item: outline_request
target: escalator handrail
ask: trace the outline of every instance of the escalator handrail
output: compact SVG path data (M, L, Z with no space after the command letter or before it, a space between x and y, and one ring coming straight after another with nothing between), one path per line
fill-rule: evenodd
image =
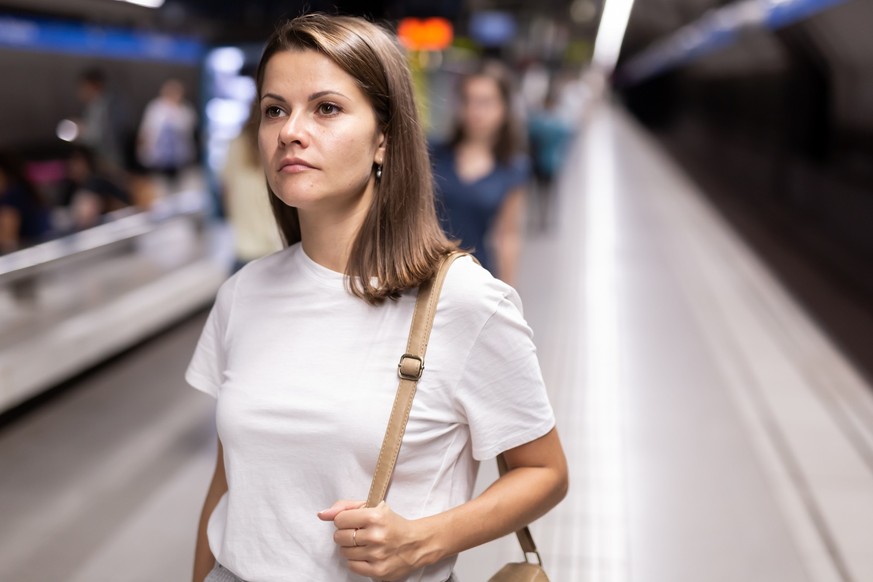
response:
M206 214L206 196L200 192L180 192L156 202L151 209L132 214L126 209L107 216L108 220L102 224L68 235L0 256L0 284L28 278L62 264L71 259L127 242L154 231L166 222L180 218L202 220Z

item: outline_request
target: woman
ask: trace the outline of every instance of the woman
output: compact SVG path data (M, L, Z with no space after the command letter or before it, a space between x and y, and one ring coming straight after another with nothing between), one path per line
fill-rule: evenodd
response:
M266 582L296 580L361 582L367 579L433 582L449 580L457 553L509 533L545 513L563 497L567 484L566 466L526 323L521 316L516 293L466 257L455 262L446 279L430 341L428 355L386 502L374 508L363 508L397 386L396 366L406 344L417 286L432 276L451 244L440 229L434 210L429 163L403 55L389 34L361 19L307 15L284 24L268 41L256 76L261 113L259 145L277 221L289 248L247 264L221 287L185 378L189 383L217 398L218 458L201 516L193 580ZM471 501L478 462L503 452L512 470Z
M479 69L461 79L459 86L460 108L456 126L449 141L434 148L433 155L439 209L444 226L450 236L460 240L462 247L472 249L482 265L507 283L513 284L521 245L521 232L526 188L530 179L530 163L522 151L518 123L512 112L512 85L508 72L496 62L485 62Z
M250 117L237 137L230 142L225 163L221 173L221 181L225 210L234 233L235 261L234 272L250 261L272 253L282 248L280 236L272 214L269 200L271 196L267 190L264 169L261 163L258 148L258 131L261 112L259 103L255 103Z

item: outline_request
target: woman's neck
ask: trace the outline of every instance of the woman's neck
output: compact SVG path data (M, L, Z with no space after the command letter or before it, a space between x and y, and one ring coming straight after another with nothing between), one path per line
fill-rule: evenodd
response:
M342 207L298 209L301 233L302 245L307 256L317 263L336 272L345 273L353 243L361 227L372 202L372 185L368 185L366 192L351 203Z
M462 182L469 183L475 182L490 174L494 169L496 161L493 151L489 144L479 141L466 141L459 143L454 153L454 166L456 174Z
M492 152L495 144L495 139L489 136L469 136L463 138L458 145L460 148L468 150L485 151Z

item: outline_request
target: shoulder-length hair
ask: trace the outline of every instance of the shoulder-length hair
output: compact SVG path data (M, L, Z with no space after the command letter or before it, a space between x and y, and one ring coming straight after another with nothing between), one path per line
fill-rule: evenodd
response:
M502 165L509 165L523 149L524 143L520 127L520 123L514 109L514 85L512 76L509 70L498 61L484 60L475 69L463 75L458 84L458 97L463 99L467 83L473 78L486 78L492 80L498 88L505 112L503 122L500 127L492 148L492 152L498 163ZM465 139L464 126L460 119L456 119L455 124L448 143L453 149Z
M295 18L281 25L268 40L258 67L256 78L259 100L262 92L266 66L272 57L279 52L309 50L316 51L328 57L355 80L372 105L377 121L387 140L381 178L376 181L373 202L353 243L345 272L350 291L371 304L379 304L387 298L398 298L401 292L418 286L434 275L442 258L457 246L444 235L435 211L431 164L413 96L412 80L403 54L394 37L378 26L359 18L310 14ZM272 209L285 243L289 246L302 240L297 208L287 205L271 191Z

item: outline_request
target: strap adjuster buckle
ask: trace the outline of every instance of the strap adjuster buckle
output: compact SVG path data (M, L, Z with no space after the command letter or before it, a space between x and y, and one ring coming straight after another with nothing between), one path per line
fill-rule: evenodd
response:
M414 382L419 380L423 374L424 368L423 358L407 353L400 357L400 361L398 367L398 377L402 379L412 381Z

